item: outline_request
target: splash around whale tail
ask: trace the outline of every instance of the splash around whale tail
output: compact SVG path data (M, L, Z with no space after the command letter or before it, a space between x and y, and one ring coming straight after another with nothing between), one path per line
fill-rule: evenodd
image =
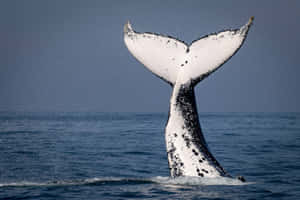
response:
M153 73L173 86L177 82L185 83L189 82L193 85L195 85L220 67L236 53L242 45L247 35L249 29L252 24L254 18L252 16L247 23L239 29L222 31L218 33L214 33L206 36L194 41L189 45L177 39L171 37L153 33L139 33L133 30L131 25L129 22L124 25L124 40L127 47L134 57Z

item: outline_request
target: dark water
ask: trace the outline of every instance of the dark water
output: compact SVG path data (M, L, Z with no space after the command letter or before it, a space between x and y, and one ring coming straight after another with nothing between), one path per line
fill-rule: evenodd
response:
M224 178L214 179L186 178L170 179L164 141L164 128L167 118L166 114L102 113L13 113L1 112L0 117L0 199L152 199L300 199L300 114L292 113L271 114L251 113L203 113L200 118L204 133L211 150L226 170L233 176L242 175L246 178L248 184L243 184L235 179Z

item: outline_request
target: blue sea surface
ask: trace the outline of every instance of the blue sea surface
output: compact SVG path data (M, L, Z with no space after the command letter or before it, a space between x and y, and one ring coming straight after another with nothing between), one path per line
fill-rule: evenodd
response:
M211 151L226 170L234 177L241 175L248 181L243 183L234 178L218 178L212 179L185 177L173 179L169 178L169 174L164 137L164 130L168 115L160 113L111 113L89 112L0 112L0 199L107 199L300 199L300 113L200 113L200 120L204 134Z

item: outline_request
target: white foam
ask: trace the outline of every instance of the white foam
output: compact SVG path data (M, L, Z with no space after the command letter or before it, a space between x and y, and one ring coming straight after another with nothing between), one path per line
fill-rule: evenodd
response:
M69 180L71 181L65 180L56 181L40 182L22 181L18 182L4 183L0 183L0 187L24 187L41 186L57 186L74 185L81 185L96 182L101 180L97 178L91 178L93 179L75 180Z
M119 177L106 177L98 178L97 177L93 178L68 180L58 180L43 182L19 181L21 182L0 183L0 187L23 187L42 186L59 186L78 185L83 185L95 183L99 183L106 182L108 183L126 181L146 181L142 179L131 179Z
M187 185L191 186L200 185L244 185L253 184L253 182L241 182L240 180L232 178L222 177L211 178L199 177L191 177L187 176L174 178L166 177L161 177L159 176L151 179L152 181L160 184L173 185Z
M97 183L104 183L104 182L108 184L114 182L136 182L141 184L150 183L155 183L165 185L181 186L185 185L189 186L206 185L241 185L254 184L251 182L241 182L240 180L231 178L222 177L214 178L192 177L182 177L174 178L157 176L152 178L134 178L112 177L106 177L96 178L98 177L93 178L74 180L60 180L56 181L38 182L25 181L5 183L0 183L0 187L27 187L58 186L79 185L83 185Z
M47 185L47 183L30 182L28 182L30 181L22 181L20 182L3 183L0 183L0 187L18 187L33 186L40 186Z

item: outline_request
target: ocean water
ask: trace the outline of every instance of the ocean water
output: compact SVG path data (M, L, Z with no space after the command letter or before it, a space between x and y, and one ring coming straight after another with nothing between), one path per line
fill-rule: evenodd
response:
M200 121L208 144L212 152L224 168L233 176L243 175L248 182L243 183L233 178L222 178L212 179L185 177L173 179L169 178L168 166L164 140L164 129L168 115L160 113L135 113L59 112L39 113L17 112L0 112L0 199L119 199L300 199L300 113L200 113Z

